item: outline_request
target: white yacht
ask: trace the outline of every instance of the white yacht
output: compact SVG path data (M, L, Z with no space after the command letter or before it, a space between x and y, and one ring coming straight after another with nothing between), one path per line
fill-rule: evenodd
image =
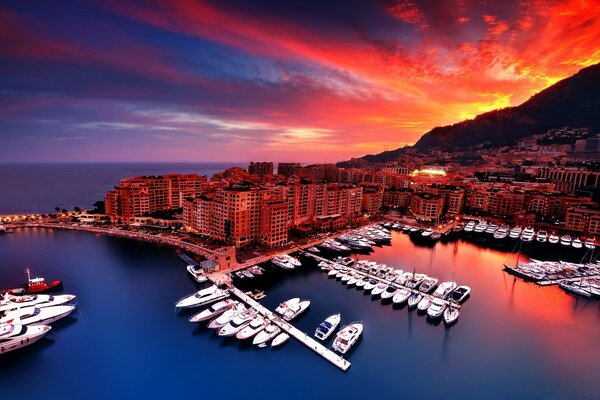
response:
M564 246L569 246L572 244L572 240L570 236L571 235L563 235L560 239L560 244Z
M364 290L365 292L369 292L374 289L377 284L377 281L373 279L370 279L364 286Z
M539 230L536 236L536 238L537 242L542 243L543 243L547 242L548 238L548 234L547 231L543 230Z
M449 297L449 300L451 300L457 303L461 303L465 301L470 294L471 290L472 289L468 286L464 285L460 285L453 290Z
M499 228L500 227L496 224L493 224L493 223L489 225L488 226L485 231L485 233L492 234L494 234Z
M208 308L198 313L193 315L189 320L189 322L195 323L211 319L216 316L235 306L239 302L229 299L224 300L220 301L213 304Z
M188 272L196 282L201 283L206 282L208 279L206 275L204 274L203 269L201 266L188 265L186 269L187 269Z
M332 345L333 349L343 354L345 354L356 342L359 338L363 331L363 326L362 322L354 322L347 325L340 329Z
M268 341L272 339L280 333L281 329L275 324L271 323L271 324L267 325L263 330L256 334L253 340L253 344L260 346L265 345Z
M296 267L291 263L290 263L288 259L282 255L279 255L274 257L271 261L273 264L283 269L293 269Z
M433 233L434 232L432 228L429 228L425 230L421 233L421 236L426 238L430 237Z
M523 231L521 235L521 240L525 242L529 242L533 241L535 234L535 232L533 228L531 227L526 227Z
M387 285L384 283L380 282L373 288L371 293L373 297L374 296L377 296L381 294L387 289L388 285Z
M330 337L332 333L336 330L341 321L341 313L331 315L324 320L316 329L315 333L315 337L321 340L325 340Z
M412 292L408 289L404 288L401 288L397 290L395 295L393 296L392 300L394 304L401 304L408 300Z
M560 239L558 235L554 234L551 234L548 239L548 242L552 244L556 244L558 243Z
M257 311L253 309L247 309L235 315L229 323L221 327L218 332L218 336L232 336L238 333L242 329L248 325L257 315Z
M432 304L432 300L428 296L422 298L417 305L417 309L420 311L424 311L428 309L431 305Z
M583 244L580 238L575 238L572 242L572 247L576 249L581 249L583 246Z
M502 239L506 238L509 234L510 230L510 227L507 225L502 225L495 231L493 237L496 239Z
M432 304L430 306L427 310L427 312L428 318L435 319L442 317L443 314L446 308L447 307L445 302L438 298L436 298L432 300Z
M487 228L488 227L488 223L485 221L481 221L475 226L474 230L475 232L480 233L484 232Z
M425 293L429 293L434 289L437 284L438 280L437 278L429 277L427 277L421 282L419 286L419 290Z
M277 308L276 307L275 312L281 315L282 315L291 307L295 307L300 302L300 298L293 298L279 304Z
M177 308L189 308L202 306L216 301L221 300L229 296L229 292L227 290L219 289L215 284L205 289L200 290L193 294L185 297L178 301L175 306Z
M365 286L367 283L366 277L361 277L363 278L358 279L355 285L357 289L362 290Z
M287 333L283 332L281 332L275 337L271 343L271 347L278 347L282 345L289 340L289 336Z
M304 300L289 306L282 315L283 319L286 321L291 321L306 311L310 305L310 300Z
M584 246L589 249L591 250L595 249L596 246L594 240L592 238L588 238L584 243Z
M237 331L236 337L237 339L244 340L249 338L255 335L259 332L263 330L266 326L268 322L261 315L257 315L259 316L254 317L250 323L238 332Z
M473 231L476 225L475 221L469 221L466 226L465 226L463 230L468 233Z
M393 298L393 297L396 293L397 289L394 286L390 285L381 293L381 299L384 300Z
M420 293L418 292L414 292L409 296L408 301L408 307L411 308L415 306L420 302L423 297L424 296Z
M517 226L515 227L514 227L510 230L509 237L513 239L517 239L520 237L521 233L521 227Z
M444 282L440 284L433 294L433 296L443 299L447 297L457 286L455 282L453 281L447 281L449 282Z
M216 318L213 319L209 322L208 327L214 329L220 328L228 324L237 314L246 310L246 306L242 303L236 302L238 303L224 312Z
M32 325L28 326L19 324L2 324L0 327L0 354L7 353L32 344L36 342L48 333L51 329L51 327L47 325Z
M0 300L0 312L12 310L25 307L35 306L41 308L46 307L66 304L74 300L77 296L68 294L62 295L35 294L18 296L6 294L2 300Z
M460 314L458 309L453 307L447 307L444 311L443 318L444 316L444 321L447 325L451 325L452 324L458 320Z
M37 307L28 307L5 312L0 320L0 324L4 323L13 324L31 325L32 324L49 324L67 316L72 313L75 307L70 305L57 305L59 306L45 307L41 308Z

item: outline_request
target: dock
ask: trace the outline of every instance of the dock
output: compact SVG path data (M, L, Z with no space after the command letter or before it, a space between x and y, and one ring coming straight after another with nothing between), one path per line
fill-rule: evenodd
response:
M177 254L183 261L187 263L187 265L192 265L195 267L199 266L199 263L194 260L186 254L184 253Z
M282 330L331 363L343 371L347 371L351 364L350 362L326 347L304 332L303 332L284 320L276 314L268 309L234 286L230 286L229 291L249 306L257 310L260 314L269 319Z

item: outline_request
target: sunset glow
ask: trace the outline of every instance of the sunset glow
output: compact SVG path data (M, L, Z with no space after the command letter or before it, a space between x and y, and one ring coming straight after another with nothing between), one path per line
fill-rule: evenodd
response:
M393 0L368 2L364 1L199 1L195 2L171 0L151 2L90 2L86 4L8 1L0 7L0 155L4 161L75 161L123 160L240 161L267 159L277 161L336 161L392 149L412 143L433 127L454 123L486 111L519 104L546 87L600 60L600 3L596 0L552 0L486 2L462 0L437 2Z

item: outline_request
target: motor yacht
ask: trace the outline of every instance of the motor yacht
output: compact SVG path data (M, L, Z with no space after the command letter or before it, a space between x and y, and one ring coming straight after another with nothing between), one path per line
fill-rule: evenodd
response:
M4 354L32 344L38 341L50 331L51 327L47 325L28 325L30 326L19 324L0 324L0 354Z
M363 326L362 322L354 322L347 325L340 329L332 345L333 349L342 354L344 354L356 343L363 331Z
M289 340L289 336L287 333L283 332L281 332L275 337L271 343L271 347L278 347L282 345Z
M509 234L510 228L508 225L502 225L494 232L493 237L496 239L502 239L506 238Z
M558 243L560 239L558 235L554 234L551 234L548 239L548 242L552 244L556 244Z
M560 244L564 246L571 246L572 242L570 235L563 235L560 239Z
M471 290L472 289L468 286L464 285L460 285L453 290L450 295L450 300L451 300L457 303L461 303L465 301L470 294Z
M543 230L540 230L536 235L536 241L540 243L546 243L548 239L548 235L547 231Z
M391 299L395 295L397 290L394 286L390 285L381 293L381 299L384 300Z
M468 233L473 231L476 225L475 221L469 221L466 226L465 226L463 230Z
M446 303L442 300L438 298L434 298L431 305L430 306L427 310L427 314L428 318L432 319L436 319L441 318L446 308Z
M193 265L188 265L187 268L188 273L189 273L196 282L201 283L206 282L208 279L204 273L202 267L198 265L197 266Z
M521 235L521 227L517 226L515 227L514 227L510 230L509 237L513 239L518 239Z
M432 228L428 228L422 232L421 235L421 236L425 238L429 238L433 233L434 232Z
M376 296L381 295L387 288L389 286L384 283L380 282L373 288L371 294L372 296Z
M251 273L255 276L260 276L264 274L264 269L261 267L257 265L254 266L249 268L248 271Z
M338 269L334 268L332 269L328 272L328 277L332 278L336 276L339 271Z
M337 328L341 321L341 314L337 313L339 314L334 314L327 317L324 321L320 323L315 332L315 337L323 341L329 338Z
M46 307L40 308L35 306L31 307L27 307L5 312L3 316L0 319L0 324L4 323L13 324L31 325L34 324L49 324L67 316L72 313L76 306L66 305L59 305L57 306Z
M208 325L208 328L215 329L221 328L229 323L237 314L242 312L246 310L246 306L242 303L236 302L237 304L227 310L217 317L211 320Z
M290 263L288 259L282 255L279 255L274 257L271 261L273 264L283 269L293 269L296 267L291 263Z
M354 274L346 283L348 287L350 287L356 284L358 281L360 277L360 275L358 274Z
M369 292L373 290L376 286L378 283L376 280L372 279L371 278L364 286L364 290L365 292Z
M309 308L310 304L310 300L304 300L295 304L289 305L287 309L282 315L284 320L289 322L296 318L303 313Z
M218 332L218 336L232 336L238 333L242 329L252 322L252 321L257 315L257 311L253 309L247 309L235 315L230 322L220 328Z
M295 307L301 301L300 298L296 297L297 298L292 298L284 302L279 304L277 308L276 307L275 312L281 315L282 315L291 307Z
M458 309L450 306L444 310L444 314L443 315L445 324L450 325L454 323L458 320L460 314Z
M418 312L419 311L425 311L431 306L432 302L431 298L428 296L424 296L419 302L417 305Z
M397 290L392 299L393 304L402 304L407 301L410 296L412 292L409 289L405 288L401 288Z
M575 238L572 242L572 247L576 249L581 249L583 246L583 244L580 238Z
M482 233L483 232L487 229L488 225L489 224L485 221L481 221L475 226L474 231L474 232L478 233Z
M68 294L62 295L35 294L19 296L7 294L0 300L0 312L8 311L20 308L35 306L40 308L66 304L72 302L77 296Z
M262 330L255 335L253 341L253 345L257 345L260 347L264 345L269 341L275 337L281 332L281 328L274 324L270 323Z
M535 234L535 232L533 228L531 227L526 227L523 231L521 235L521 240L525 242L529 242L533 241Z
M493 223L489 225L488 226L485 231L485 233L490 234L494 234L499 228L500 227L496 224L493 224Z
M411 289L416 289L428 276L425 274L417 273L413 273L415 274L412 274L411 278L406 280L405 285L407 287Z
M217 301L221 300L229 296L229 291L218 288L215 284L205 289L202 289L191 295L185 297L181 299L176 303L175 308L189 308L202 306Z
M453 281L448 281L446 282L442 282L435 291L434 290L433 296L443 299L447 297L456 287L457 286L455 282Z
M358 279L355 285L356 288L360 290L364 289L364 288L367 283L367 281L365 277L361 277L363 278Z
M349 272L345 274L340 279L343 284L347 284L349 280L353 278L355 273Z
M411 227L410 232L411 234L415 234L419 232L420 230L420 228L416 227Z
M584 242L584 246L588 249L592 250L595 249L596 246L594 240L591 238L589 238Z
M191 318L190 316L189 322L195 323L211 319L216 316L221 314L235 306L237 304L239 304L239 302L229 299L225 299L217 302L213 304L208 308L200 312L195 314Z
M408 301L408 307L411 308L415 306L422 300L423 296L421 293L417 292L414 292L409 296Z
M437 284L438 280L437 278L429 277L427 277L420 283L419 288L420 291L425 293L429 293L434 289Z
M350 257L347 257L339 256L335 258L334 257L333 262L343 265L344 267L348 267L352 266L355 262L355 260Z
M564 281L559 283L559 287L569 293L584 297L592 297L592 294L589 289L589 285L583 286L583 278L578 281Z
M314 254L318 254L322 252L315 246L312 246L307 249L307 251Z
M430 240L435 241L439 240L441 237L442 236L440 232L436 230L430 235Z
M266 327L267 323L268 323L263 316L257 314L250 322L250 323L236 333L236 338L240 340L244 340L249 338L255 335Z

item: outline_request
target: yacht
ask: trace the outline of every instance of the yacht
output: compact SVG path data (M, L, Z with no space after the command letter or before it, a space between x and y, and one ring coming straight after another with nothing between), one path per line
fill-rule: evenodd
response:
M560 244L564 246L569 246L572 244L572 240L570 236L571 235L563 235L560 239Z
M432 300L427 296L422 298L417 305L418 312L419 311L424 311L428 309L431 305L432 304Z
M290 263L288 259L282 255L279 255L274 257L271 261L273 264L283 269L293 269L296 267L291 263Z
M237 304L239 304L239 302L229 299L225 299L220 301L213 304L208 308L200 312L193 315L189 320L189 322L195 323L211 319L216 316L221 314L235 306Z
M584 297L592 297L592 294L589 289L589 285L583 286L583 279L576 282L572 281L564 281L559 283L559 287L566 291L566 292L570 293Z
M377 284L378 284L376 280L372 279L371 278L364 286L364 290L365 292L369 292L375 288Z
M384 284L386 283L379 282L372 290L371 295L373 296L377 296L381 294L387 289L388 285Z
M451 307L447 307L444 311L443 318L444 316L444 322L448 325L450 325L454 323L458 320L460 314L458 309L450 306Z
M246 306L242 303L236 302L237 304L227 310L217 317L211 320L208 325L208 328L215 329L220 328L228 324L237 314L242 312L246 310Z
M188 273L189 273L196 282L201 283L206 282L208 279L204 273L202 267L198 265L196 266L192 265L188 265L187 268Z
M362 290L365 286L367 283L367 281L365 277L361 277L363 278L358 279L355 285L357 289Z
M352 258L348 257L339 256L335 258L334 257L333 262L343 265L345 267L349 267L353 265L355 261Z
M341 314L337 313L339 314L334 314L327 317L324 321L320 323L315 332L315 337L323 341L329 338L337 328L341 321Z
M351 272L348 273L343 275L340 280L341 280L342 283L348 283L350 279L354 278L354 274Z
M437 284L438 280L437 278L428 277L423 280L419 286L419 290L425 293L430 293L434 288Z
M230 322L219 329L218 334L220 336L232 336L238 333L242 329L248 325L257 315L257 311L253 309L247 309L235 315Z
M509 237L513 239L517 239L520 237L521 233L521 229L519 226L515 226L517 227L514 227L510 230Z
M494 234L499 228L500 227L496 224L491 224L486 228L485 233L490 234Z
M280 333L275 337L271 343L271 347L278 347L282 345L289 340L289 336L287 333L283 332L281 333Z
M310 301L308 300L304 300L294 305L289 306L287 310L282 314L283 319L286 321L291 321L306 311L310 305Z
M39 308L67 304L74 300L77 296L68 294L62 295L34 294L30 295L18 296L7 294L0 301L0 313L3 312L25 307L35 306Z
M409 233L411 229L411 226L409 225L404 225L402 229L403 233Z
M360 276L359 274L355 274L346 282L347 286L352 286L356 284L360 278Z
M276 307L275 312L281 315L283 315L287 309L288 310L291 306L295 307L300 302L300 298L296 297L298 298L293 298L279 304L277 308Z
M420 228L416 227L411 227L410 232L410 233L414 234L419 232L420 230Z
M347 325L340 329L332 345L333 349L341 353L341 354L345 354L356 342L359 338L363 331L363 326L362 322L354 322Z
M270 323L261 331L256 334L253 340L254 345L262 346L266 345L267 342L272 339L280 333L281 329L277 325Z
M485 231L487 229L488 225L486 221L481 221L475 226L474 231L474 232L481 233Z
M381 293L381 299L384 300L388 299L393 298L397 290L396 289L394 286L390 285Z
M417 292L414 292L409 296L408 301L408 307L411 308L415 306L421 301L423 297L421 293Z
M0 324L4 323L13 324L31 325L32 324L49 324L67 316L72 313L75 307L70 305L57 305L59 306L45 307L41 308L33 306L34 307L27 307L5 312L3 316L0 319Z
M451 300L457 303L461 303L465 301L470 294L471 290L472 289L468 286L464 285L460 285L453 290L450 295L450 300Z
M265 319L260 314L252 319L250 323L236 333L236 338L242 340L247 339L255 335L259 332L264 329L267 323Z
M584 243L584 246L588 249L592 250L596 248L595 243L593 239L592 238L588 238Z
M509 234L510 228L508 225L502 225L495 231L493 237L496 239L502 239L506 238Z
M534 229L530 227L526 227L523 231L521 235L521 240L525 242L529 242L533 241L535 234L535 233Z
M476 225L475 221L469 221L466 226L465 226L463 230L468 233L473 231Z
M554 234L551 234L548 239L548 242L552 244L557 244L559 241L560 240L558 235Z
M543 230L539 230L536 236L536 238L537 242L542 243L543 243L547 242L548 238L548 236L547 231Z
M318 254L322 252L315 246L313 246L309 248L308 247L307 251L314 254Z
M339 271L338 269L335 268L331 269L328 273L328 277L331 277L332 278L336 276Z
M440 232L436 230L430 235L430 239L433 241L436 241L440 239L441 238L441 234Z
M372 245L366 242L365 240L361 239L352 239L347 241L347 243L350 248L357 250L372 250Z
M580 238L575 238L572 242L572 247L576 249L581 249L583 246L583 244Z
M394 304L401 304L408 300L412 292L408 289L404 288L399 288L396 292L392 299L392 300Z
M438 298L436 298L432 300L432 304L430 306L427 310L427 314L428 318L435 319L441 318L446 308L446 303L442 300Z
M32 325L28 326L19 324L2 324L0 327L0 354L4 354L32 344L36 342L48 333L51 329L51 327L47 325Z
M202 306L216 301L221 300L229 296L228 290L219 289L215 284L205 289L200 290L193 294L185 297L178 301L175 306L177 308L189 308Z
M429 228L425 230L421 233L421 236L425 238L429 238L433 233L434 232L432 228Z
M457 286L455 282L453 281L447 281L449 282L444 282L440 284L433 294L433 296L443 299L447 297L456 287Z

